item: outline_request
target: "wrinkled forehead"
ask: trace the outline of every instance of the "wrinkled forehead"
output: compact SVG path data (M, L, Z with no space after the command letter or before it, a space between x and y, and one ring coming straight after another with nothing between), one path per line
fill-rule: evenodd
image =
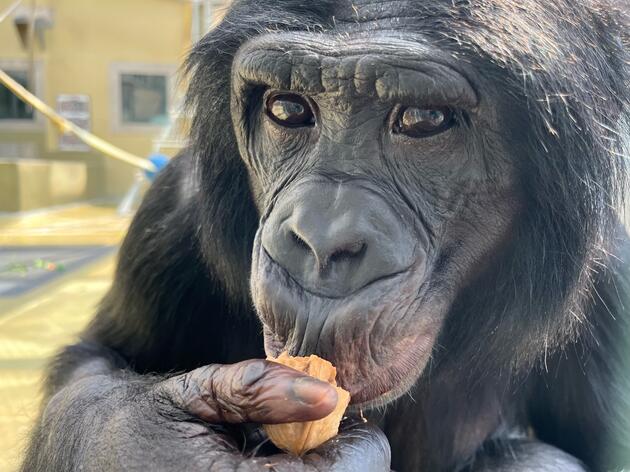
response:
M417 28L421 23L434 22L442 16L452 14L462 2L461 0L402 0L337 0L330 2L331 8L329 13L337 25L349 25L353 28L376 30L386 28L402 29L406 27Z
M233 63L233 84L235 93L242 93L244 88L257 85L313 95L324 93L341 93L350 96L367 96L386 101L416 100L425 98L435 105L456 105L473 108L478 100L473 85L463 70L464 64L460 64L455 58L433 46L420 34L407 34L391 30L380 30L378 34L367 34L363 32L331 33L293 32L269 33L251 39L240 48Z

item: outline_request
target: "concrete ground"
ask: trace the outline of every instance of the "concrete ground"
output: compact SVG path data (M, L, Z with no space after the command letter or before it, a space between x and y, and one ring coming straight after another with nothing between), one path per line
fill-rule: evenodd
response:
M92 316L97 303L109 287L115 264L115 249L125 233L130 219L118 216L113 208L86 205L25 215L0 217L0 282L21 282L21 293L0 290L0 471L14 471L18 466L26 437L39 409L41 380L46 363L59 348L73 341ZM105 249L93 257L85 258L64 268L55 258L61 253L84 252L86 246ZM32 262L25 258L30 248L37 257ZM13 254L20 254L21 259L7 264ZM40 254L50 254L47 259Z

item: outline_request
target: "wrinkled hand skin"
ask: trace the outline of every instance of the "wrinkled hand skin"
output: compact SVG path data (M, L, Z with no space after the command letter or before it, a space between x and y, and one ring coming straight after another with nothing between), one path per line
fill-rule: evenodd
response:
M385 435L373 426L359 422L346 424L338 436L301 458L285 454L257 457L252 452L242 453L238 443L246 433L240 426L249 423L276 423L313 420L326 416L336 405L336 391L327 384L280 365L259 359L231 365L212 365L166 379L107 373L74 379L51 398L43 414L40 427L34 434L28 461L23 465L23 470L49 470L116 471L120 470L191 471L390 471L390 449ZM73 450L58 454L60 444Z

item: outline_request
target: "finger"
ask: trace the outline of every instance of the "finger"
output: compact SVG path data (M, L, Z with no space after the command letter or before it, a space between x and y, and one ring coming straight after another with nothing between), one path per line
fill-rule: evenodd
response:
M337 391L330 385L282 365L265 360L250 360L230 365L210 365L164 381L158 385L157 390L160 395L165 395L178 407L183 409L209 423L237 423L252 422L268 424L305 421L323 418L333 410L337 402Z
M390 446L384 433L374 426L362 422L355 422L349 427L344 428L339 435L302 457L298 457L286 454L278 454L266 457L257 457L244 460L241 464L247 471L253 470L262 463L267 471L282 472L293 472L297 470L304 472L320 472L332 470L339 472L390 472L391 458Z
M216 433L211 433L203 438L207 445L206 452L199 456L208 464L208 470L238 470L244 472L322 472L332 470L340 472L390 472L391 454L389 444L385 435L373 425L358 421L345 422L341 432L335 437L319 448L302 457L285 454L277 454L269 456L257 456L253 450L244 455L241 449L232 441L231 437Z
M377 472L390 471L391 461L391 449L386 436L380 429L373 425L360 420L349 420L338 435L307 455L304 459L305 463L314 465L316 469L327 471L326 467L330 467L337 471L356 471Z

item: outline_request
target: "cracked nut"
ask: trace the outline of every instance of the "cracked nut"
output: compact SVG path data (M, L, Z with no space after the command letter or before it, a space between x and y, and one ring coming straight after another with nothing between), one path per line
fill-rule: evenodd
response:
M284 352L276 358L268 358L268 360L287 366L321 380L329 383L337 389L338 401L334 410L327 417L314 421L268 425L264 425L264 429L271 440L277 447L298 456L302 455L308 451L317 447L337 435L341 420L350 400L349 392L336 385L336 368L329 362L315 355L307 357L292 357Z

